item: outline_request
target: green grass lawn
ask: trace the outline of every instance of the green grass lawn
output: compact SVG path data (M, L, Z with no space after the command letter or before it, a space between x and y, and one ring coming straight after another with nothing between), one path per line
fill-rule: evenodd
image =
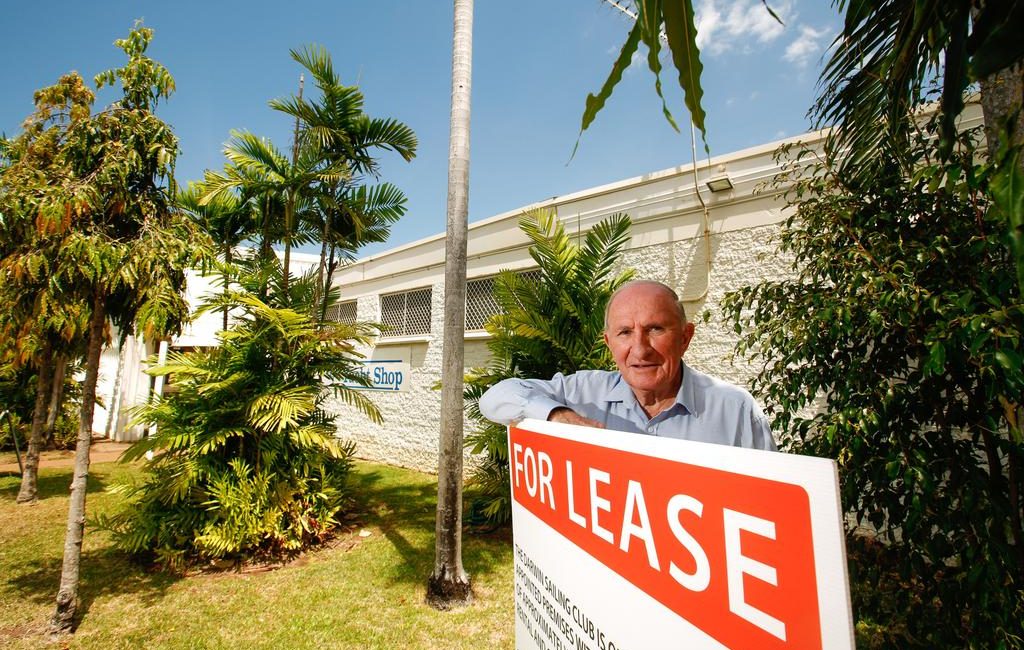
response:
M208 573L184 577L146 570L112 547L107 534L87 527L82 557L79 622L75 635L59 644L49 641L44 630L58 589L71 468L42 470L39 484L41 499L36 506L16 506L19 476L0 473L0 648L443 648L513 648L513 557L508 533L464 536L464 563L473 580L475 602L469 607L443 614L424 604L424 585L433 565L436 482L433 476L386 466L358 463L353 478L353 492L359 501L359 517L331 545L274 570ZM87 510L90 516L122 507L121 497L105 492L109 485L140 470L117 463L100 463L91 467Z

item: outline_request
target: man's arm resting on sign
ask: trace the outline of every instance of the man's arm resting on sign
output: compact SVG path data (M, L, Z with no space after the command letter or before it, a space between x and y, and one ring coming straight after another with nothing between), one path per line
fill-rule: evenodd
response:
M565 376L557 374L550 380L522 379L506 379L492 387L480 398L479 407L483 416L494 422L507 425L529 418L593 427L604 428L600 423L580 415L566 405Z

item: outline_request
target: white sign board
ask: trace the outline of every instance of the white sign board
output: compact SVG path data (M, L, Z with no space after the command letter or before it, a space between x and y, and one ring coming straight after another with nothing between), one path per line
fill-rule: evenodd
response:
M513 507L517 649L630 650L660 648L854 649L854 639L836 467L831 460L527 420L508 430Z
M362 362L361 373L372 383L369 387L351 382L341 382L345 387L361 390L371 390L395 392L407 391L408 382L410 375L410 363L399 360L368 360Z

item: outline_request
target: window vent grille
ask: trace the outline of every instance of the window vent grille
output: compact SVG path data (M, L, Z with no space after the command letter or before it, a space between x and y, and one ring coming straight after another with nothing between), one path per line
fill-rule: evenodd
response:
M494 296L494 276L481 279L468 281L466 296L466 320L465 327L467 331L478 330L483 330L488 319L498 311L498 306Z
M500 310L494 296L495 276L467 281L466 314L466 331L484 330L487 320ZM540 282L541 274L539 268L519 274L522 280L529 282Z
M380 297L382 322L389 328L382 334L382 338L392 338L396 337L429 334L431 330L431 288L425 288L404 292L384 295Z
M326 321L344 323L355 323L357 319L357 303L354 299L350 301L346 301L332 305L326 310Z

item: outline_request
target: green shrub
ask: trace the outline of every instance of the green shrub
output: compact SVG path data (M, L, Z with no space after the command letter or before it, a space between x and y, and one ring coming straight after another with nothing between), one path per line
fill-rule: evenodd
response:
M486 389L503 379L513 377L549 378L556 373L571 373L581 369L613 369L615 364L603 341L605 305L616 288L633 276L631 271L615 274L614 269L629 238L630 219L625 215L614 215L596 225L578 246L567 233L554 212L539 210L525 214L520 220L519 226L531 241L530 254L539 266L539 279L505 269L496 279L494 293L499 311L485 325L492 338L487 342L492 358L487 366L471 370L466 379L467 412L478 427L466 436L466 446L483 457L471 476L479 491L471 507L470 519L502 526L511 520L511 511L506 428L482 418L477 403Z
M125 456L130 461L154 453L146 463L146 479L139 485L117 487L128 493L132 506L119 514L97 522L113 532L116 544L129 552L154 554L164 565L175 566L207 560L282 556L320 542L330 534L347 502L345 486L354 447L335 437L334 417L324 410L324 401L333 394L380 422L378 411L363 394L342 385L342 381L366 384L357 371L360 357L354 344L365 343L377 328L364 324L318 323L312 316L312 275L294 283L289 291L293 308L271 306L243 287L213 298L203 309L232 308L236 323L220 335L220 347L168 355L166 364L151 371L155 375L172 375L175 390L137 410L135 420L157 430L155 435L134 445Z
M1020 427L1024 390L1024 309L1005 240L1005 225L988 197L994 165L983 162L971 133L963 133L958 154L948 163L936 165L935 141L923 132L910 153L913 174L883 154L878 166L889 171L868 187L845 182L812 152L800 152L778 182L789 190L794 213L784 225L779 246L793 259L792 279L766 281L728 295L723 304L740 337L738 352L751 357L761 370L754 382L790 451L835 459L839 464L843 505L863 529L874 530L881 544L867 551L860 531L849 539L854 601L861 634L890 647L1020 647L1024 633L1024 533L1021 528L1024 451Z
M36 392L37 376L35 369L26 365L17 365L8 360L0 364L0 413L7 409L11 416L10 422L20 434L19 445L22 452L28 448ZM80 383L74 378L81 369L80 363L72 363L66 369L60 405L52 436L41 442L43 449L73 450L77 442L82 393ZM6 419L0 420L0 450L13 450L15 445Z

